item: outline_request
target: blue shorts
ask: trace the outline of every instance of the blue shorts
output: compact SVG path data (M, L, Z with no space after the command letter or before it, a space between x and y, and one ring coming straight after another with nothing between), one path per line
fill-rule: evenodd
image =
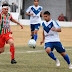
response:
M39 22L38 24L32 24L30 25L32 33L35 29L39 30L40 26Z
M65 50L61 43L62 42L49 42L45 43L45 49L48 47L52 48L51 49L52 52L54 49L55 48L57 52L61 53L64 52L65 52Z

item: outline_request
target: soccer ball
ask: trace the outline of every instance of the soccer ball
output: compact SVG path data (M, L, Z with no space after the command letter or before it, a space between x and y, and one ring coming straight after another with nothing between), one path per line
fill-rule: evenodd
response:
M28 46L31 48L36 47L36 41L34 39L30 39L28 42Z

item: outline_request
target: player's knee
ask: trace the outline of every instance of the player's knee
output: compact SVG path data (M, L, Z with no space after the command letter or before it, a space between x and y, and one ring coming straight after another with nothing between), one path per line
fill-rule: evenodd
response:
M14 42L12 41L8 44L11 46L15 45L14 44Z
M61 56L65 56L67 54L64 52L59 54L63 55Z
M11 38L8 42L8 43L10 46L14 45L14 42Z
M47 47L49 48L46 48L46 52L49 54L51 52L51 48Z

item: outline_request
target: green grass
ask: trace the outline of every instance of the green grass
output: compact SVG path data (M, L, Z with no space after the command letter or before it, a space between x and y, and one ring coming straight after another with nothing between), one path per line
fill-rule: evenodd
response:
M0 72L72 72L72 70L70 70L68 69L68 65L67 64L61 56L55 51L54 52L55 56L60 60L61 64L61 66L60 67L56 67L55 62L56 61L54 61L50 58L49 58L44 49L43 46L37 46L36 49L33 49L26 46L27 47L21 46L16 46L16 48L15 59L16 59L18 63L13 65L11 64L10 63L10 54L8 54L9 50L9 46L6 46L5 49L6 50L5 53L7 54L1 54L0 57ZM72 50L67 50L66 52L69 56L72 63ZM36 52L30 53L26 53L28 51L38 51L39 50L44 50L41 52ZM71 49L71 47L65 47L65 49ZM23 53L21 53L21 52L25 52ZM19 54L18 52L19 52L20 52Z

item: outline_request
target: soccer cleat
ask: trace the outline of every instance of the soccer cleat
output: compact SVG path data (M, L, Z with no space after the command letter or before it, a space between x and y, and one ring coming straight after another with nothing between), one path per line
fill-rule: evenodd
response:
M60 63L58 59L56 59L56 66L59 67L60 65Z
M11 62L11 64L16 64L17 63L16 60L12 59Z
M72 69L72 64L69 64L69 69Z

